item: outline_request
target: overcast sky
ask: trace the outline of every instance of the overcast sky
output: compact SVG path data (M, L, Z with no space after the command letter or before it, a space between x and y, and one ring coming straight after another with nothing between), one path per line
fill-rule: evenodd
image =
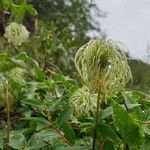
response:
M97 3L100 9L107 12L107 17L103 19L100 20L101 26L106 32L107 33L107 37L114 40L118 40L124 43L130 50L131 55L135 57L141 58L146 60L146 54L147 44L149 44L150 46L150 0L95 0L95 3Z

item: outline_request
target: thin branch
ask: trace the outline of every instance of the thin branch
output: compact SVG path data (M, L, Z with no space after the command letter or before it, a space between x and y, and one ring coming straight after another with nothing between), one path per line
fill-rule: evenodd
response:
M96 118L94 119L96 119L94 132L93 139L93 145L92 150L95 150L96 148L96 144L97 132L99 119L99 115L100 103L100 90L98 93L97 99L97 103L96 114Z
M56 127L56 126L52 120L51 121L51 116L49 110L48 112L47 107L45 107L45 111L43 112L44 114L47 118L51 127L62 137L63 141L69 145L69 146L73 146L72 143L69 142L64 135L60 129Z
M18 48L14 46L14 51L15 49L16 54L19 54L19 52Z
M125 101L124 103L123 103L128 113L129 113L129 109Z

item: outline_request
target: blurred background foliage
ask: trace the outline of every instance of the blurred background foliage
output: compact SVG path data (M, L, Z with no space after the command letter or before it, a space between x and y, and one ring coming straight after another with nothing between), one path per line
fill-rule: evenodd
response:
M133 88L137 89L138 90L148 93L150 92L150 65L139 60L136 60L134 59L129 62L132 72L133 76Z
M91 33L93 38L106 38L107 34L103 32L97 20L102 17L106 17L106 13L99 9L93 1L82 0L42 0L44 1L36 0L37 1L31 0L24 1L16 0L8 0L1 2L1 11L0 18L1 34L3 34L3 31L8 23L12 21L20 22L24 24L30 33L30 40L19 48L19 51L25 51L36 60L39 62L41 66L47 73L49 69L58 72L62 72L66 75L72 76L74 71L73 57L75 52L79 47L87 42L91 37ZM150 81L149 75L150 71L150 66L142 61L138 61L134 59L135 60L130 60L130 63L133 74L133 88L141 90L149 93ZM4 42L0 42L1 50L8 51L9 53L13 53L11 49L12 45L7 45L5 39L1 38ZM5 8L3 11L3 6Z
M5 1L7 10L11 12L9 19L3 21L7 24L12 20L15 21L22 20L24 24L30 32L30 38L29 42L25 46L20 49L28 50L29 55L33 56L40 63L43 68L48 67L54 65L58 66L62 71L67 73L72 69L73 65L72 61L72 57L75 51L82 45L90 39L88 35L89 32L96 32L99 34L99 38L103 37L104 35L101 30L98 23L92 16L92 10L97 17L102 17L105 15L102 11L98 9L96 5L92 3L85 0L82 1L78 0L61 1L57 0L48 0L38 1L40 0L35 1L29 0L25 3L22 1L15 1L15 9L13 4L8 6L8 5ZM26 8L26 12L20 13L19 9L23 9ZM33 6L37 11L37 16L36 14L30 4L33 4ZM13 16L14 13L17 16Z

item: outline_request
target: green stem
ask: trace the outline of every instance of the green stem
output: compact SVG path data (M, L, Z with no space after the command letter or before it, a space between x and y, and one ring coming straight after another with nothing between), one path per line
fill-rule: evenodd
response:
M9 145L8 147L9 141L9 137L11 125L10 122L10 107L9 96L8 92L9 94L8 87L8 83L7 79L5 84L6 94L6 103L7 117L7 126L6 130L7 134L7 150L9 149Z
M129 109L126 104L126 102L123 103L128 113L129 113Z
M95 126L93 138L93 145L92 150L95 150L96 148L96 144L97 132L98 128L99 116L100 102L100 91L98 91L97 102L96 114L95 118L96 116L95 121Z
M15 49L16 54L19 54L19 52L18 48L14 46L14 51Z

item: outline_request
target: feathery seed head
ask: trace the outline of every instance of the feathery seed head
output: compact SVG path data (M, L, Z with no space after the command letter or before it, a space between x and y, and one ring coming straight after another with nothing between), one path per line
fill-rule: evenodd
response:
M6 28L6 30L4 36L6 39L7 37L8 42L12 43L15 47L19 46L23 43L26 42L29 37L29 33L25 27L26 26L21 25L23 24L14 23L16 22L11 22Z
M131 71L127 61L126 55L122 51L123 45L119 43L113 41L107 40L109 41L103 40L91 40L86 44L81 47L76 53L75 58L75 64L76 68L87 87L91 90L98 91L100 91L102 95L106 97L111 95L123 89L127 83L132 77Z
M70 98L69 102L72 107L73 107L75 112L77 115L81 115L90 116L90 113L94 113L96 108L96 100L97 94L92 94L86 86L83 86L83 87L79 89L76 91L75 92Z

